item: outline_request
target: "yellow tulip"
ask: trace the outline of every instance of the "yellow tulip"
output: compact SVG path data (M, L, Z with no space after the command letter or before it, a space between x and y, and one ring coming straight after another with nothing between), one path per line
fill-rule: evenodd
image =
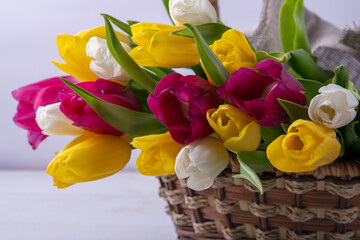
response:
M194 39L186 37L174 35L170 35L170 32L184 28L184 26L179 27L170 25L153 23L149 23L141 22L143 23L138 23L131 26L131 30L133 35L132 39L138 46L133 49L130 53L130 55L139 65L144 66L166 67L173 68L189 67L197 64L200 58L197 49Z
M64 188L76 183L90 181L100 179L114 174L122 169L126 165L130 158L131 148L128 140L123 137L111 135L104 135L87 132L75 139L62 149L50 163L47 169L47 173L53 177L54 185L60 188Z
M274 167L282 171L289 172L299 172L312 171L321 166L330 164L339 157L341 146L336 137L335 131L321 124L304 120L297 120L290 125L286 135L281 135L270 144L266 150L268 158Z
M256 123L256 119L250 116L238 108L231 105L220 105L218 109L209 109L207 113L207 119L210 125L214 130L223 142L225 147L231 151L236 153L242 151L253 151L257 149L260 143L261 139L261 135L260 126Z
M182 145L174 141L168 131L167 133L161 134L157 134L134 138L133 141L133 146L138 149L142 150L137 160L136 164L137 168L141 174L149 176L156 176L170 174L175 174L175 163L176 157L178 153L184 145Z
M57 35L56 41L59 52L60 57L66 62L62 63L52 60L52 61L56 67L81 81L94 81L99 78L90 68L90 63L93 59L87 56L86 51L86 46L88 42L91 37L97 37L101 38L106 39L105 26L100 26L102 27L98 27L80 32L74 36L66 34ZM127 36L119 32L115 32L119 40L128 44L130 43Z
M256 63L257 63L256 56L245 36L241 32L234 29L230 29L222 35L221 39L217 40L211 45L209 46L215 54L220 60L223 64L226 69L230 74L242 67L253 69ZM212 84L216 86L216 85L213 81L209 76L206 71L205 71L209 80Z

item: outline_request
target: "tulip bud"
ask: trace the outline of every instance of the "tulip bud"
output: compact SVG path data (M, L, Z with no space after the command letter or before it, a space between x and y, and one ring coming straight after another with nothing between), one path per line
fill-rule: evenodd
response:
M91 181L107 177L116 173L122 169L126 165L130 158L131 148L128 140L122 137L118 136L100 134L96 134L89 132L83 132L85 133L76 138L62 149L49 164L46 173L53 177L54 185L61 189L77 183Z
M183 146L175 141L168 132L161 134L155 134L139 137L133 138L133 147L137 148L141 150L141 152L137 159L136 165L139 172L144 175L151 176L158 176L162 175L175 174L175 160L177 155Z
M106 40L106 31L105 26L101 26L94 28L85 30L80 32L73 36L66 34L57 35L56 42L59 52L60 57L66 62L62 63L52 60L52 61L56 67L70 75L81 81L95 81L99 78L90 68L91 57L87 56L86 51L86 47L88 42L91 37L98 37ZM119 32L115 32L118 39L122 42L129 43L128 36L124 34Z
M90 69L99 77L103 79L107 79L107 80L111 79L123 82L125 82L131 79L129 75L117 62L111 54L107 46L106 40L98 37L92 37L88 42L86 48L86 55L95 59L90 62ZM129 53L131 49L126 43L120 42L123 48Z
M19 101L16 114L13 119L17 126L27 130L27 134L28 140L30 144L33 148L35 150L38 146L47 136L43 134L41 130L35 120L36 112L39 106L44 106L55 103L60 101L59 98L59 91L66 85L61 81L59 77L54 77L21 87L18 89L12 92L13 97L18 101ZM61 76L72 83L76 83L78 81L76 79L70 76Z
M238 108L231 105L225 104L227 105L220 105L218 109L209 109L207 113L207 119L210 125L214 130L222 141L224 142L224 146L231 151L235 153L242 151L253 151L257 149L260 143L261 139L261 135L260 126L256 123L256 119L250 116Z
M305 96L302 92L305 90L301 83L282 66L281 63L271 59L265 59L255 65L254 70L245 68L241 68L237 71L233 72L227 82L218 88L217 91L220 96L228 100L233 105L241 109L251 116L256 118L259 125L270 127L280 125L280 124L289 120L289 116L279 104L277 99L282 99L296 103L300 105L305 105L307 101Z
M138 47L133 48L129 55L133 58L138 65L143 66L174 68L190 67L199 63L200 57L194 39L182 36L171 34L171 32L182 29L186 26L177 26L154 23L141 22L136 24L131 25L132 39L137 46Z
M212 5L208 0L170 0L169 5L170 15L174 23L178 26L187 23L194 25L198 24L211 23L215 23L217 20L217 16L216 11Z
M308 110L309 116L313 121L321 123L326 126L330 128L338 128L346 125L352 121L355 117L356 113L355 109L358 104L358 100L356 98L353 93L346 89L335 84L330 84L319 89L320 94L315 96L310 102Z
M83 134L84 130L78 127L73 126L73 121L66 117L60 110L59 105L60 107L60 102L44 106L40 106L36 112L36 121L41 130L43 134L48 135L64 135L77 136Z
M73 91L69 88L64 88L59 95L61 103L60 110L70 119L74 121L73 125L95 133L117 135L123 135L123 132L120 131L112 126L101 118L88 103L87 103ZM133 110L138 111L142 110L141 104L137 99L135 95L131 90L120 84L115 82L102 79L97 79L96 82L83 82L77 83L77 86L105 101L111 103Z
M187 181L188 187L194 190L199 191L206 189L212 186L215 179L226 167L229 161L228 153L221 141L215 138L211 137L207 137L198 140L182 148L178 154L176 158L175 169L177 177L181 179L189 177Z
M168 128L171 135L174 140L181 144L186 144L194 141L200 138L207 136L213 132L213 131L206 118L207 109L216 108L220 105L222 101L216 93L216 89L209 84L206 80L198 76L194 75L183 76L177 73L171 73L164 77L157 85L154 94L149 95L148 100L148 105L150 109L159 120Z
M298 119L291 124L288 129L286 134L282 135L277 138L268 146L266 151L268 159L274 167L281 171L288 172L300 172L313 171L319 167L330 164L338 158L341 149L341 145L337 139L335 131L321 124L306 120Z

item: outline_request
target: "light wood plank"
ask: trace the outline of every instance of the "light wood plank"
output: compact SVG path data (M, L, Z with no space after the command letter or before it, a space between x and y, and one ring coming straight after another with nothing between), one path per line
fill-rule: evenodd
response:
M158 180L154 177L143 176L136 172L122 172L108 178L93 182L78 184L65 189L59 190L52 186L52 179L43 172L39 171L0 171L0 239L14 240L25 239L43 240L54 239L80 240L105 239L176 239L175 230L170 218L165 213L166 202L158 196Z

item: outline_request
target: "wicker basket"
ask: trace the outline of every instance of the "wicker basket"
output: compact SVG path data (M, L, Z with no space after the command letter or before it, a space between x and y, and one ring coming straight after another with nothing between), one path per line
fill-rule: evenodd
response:
M250 183L245 180L232 178L232 173L239 173L239 166L233 157L229 165L216 180L212 188L202 191L194 191L186 187L186 182L178 179L174 176L164 176L160 177L161 186L160 195L166 199L169 205L169 212L174 222L179 239L292 239L300 240L317 239L360 239L360 221L359 217L360 197L360 169L359 164L343 160L338 160L330 165L319 168L315 171L298 174L291 174L273 170L259 174L262 180L265 191L263 195Z
M269 239L273 240L284 239L302 240L319 239L341 240L354 239L360 239L360 220L359 216L360 200L360 164L340 159L331 164L320 168L315 171L298 174L284 173L274 169L260 174L265 191L263 195L248 181L236 178L232 178L232 174L239 173L239 163L232 157L228 168L223 171L210 189L202 191L194 191L186 187L186 181L180 180L175 176L160 176L160 195L167 200L169 207L169 213L174 222L179 239ZM218 5L217 0L210 0L215 7L218 13Z

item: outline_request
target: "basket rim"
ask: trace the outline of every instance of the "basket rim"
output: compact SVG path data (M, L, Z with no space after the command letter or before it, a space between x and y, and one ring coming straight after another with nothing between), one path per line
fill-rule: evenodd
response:
M342 180L352 180L360 177L360 164L356 162L349 159L343 158L339 158L330 164L322 166L313 171L301 172L292 173L288 172L281 171L275 168L270 169L259 174L261 175L265 173L275 173L277 176L282 175L290 175L295 178L298 177L311 176L317 179L321 179L330 177L339 178ZM232 169L236 170L240 170L240 165L234 153L229 152L229 165Z

